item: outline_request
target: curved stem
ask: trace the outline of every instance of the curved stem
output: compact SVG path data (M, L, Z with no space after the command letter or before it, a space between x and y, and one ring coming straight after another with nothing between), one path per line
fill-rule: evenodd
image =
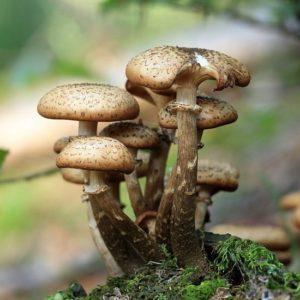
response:
M158 245L140 228L122 211L117 202L112 199L108 191L104 191L96 197L96 201L101 209L109 219L113 226L118 229L122 236L136 251L146 261L156 261L161 259L161 254Z
M171 241L174 254L178 258L178 262L183 265L189 265L198 266L204 273L209 269L207 260L205 254L203 241L198 239L195 230L195 202L196 192L197 170L197 162L198 158L197 151L197 139L196 116L193 111L177 111L178 129L177 133L178 141L177 174L175 199L173 203L172 211L171 232ZM179 87L177 90L177 102L186 104L192 108L196 105L196 88L193 86L189 87Z
M173 200L175 191L176 179L176 165L173 169L171 174L168 180L168 182L163 194L159 207L156 222L156 226L155 230L156 240L159 244L166 244L167 249L170 253L172 252L171 245L170 231L171 227L171 216Z
M94 207L93 206L89 200L86 201L87 205L87 211L88 223L91 234L94 242L101 256L102 257L108 271L109 276L120 276L122 273L122 269L119 267L111 253L112 251L111 251L107 248L102 236L101 235L98 226L101 228L100 224L95 219L96 212L96 208ZM107 228L106 226L103 228Z
M164 190L164 180L166 164L171 142L167 135L164 132L164 130L162 130L159 146L152 150L149 163L149 168L147 174L146 184L145 191L145 210L157 210Z
M145 209L145 203L144 199L140 185L137 174L137 168L136 166L134 170L132 173L128 174L124 174L124 176L126 183L128 191L129 196L133 210L136 216L140 215ZM138 149L128 148L131 153L136 160L137 153L137 150Z
M101 233L101 239L98 238L95 242L99 245L99 241L101 242L100 246L101 254L108 269L118 273L115 275L120 275L120 270L127 274L132 274L146 262L132 249L132 248L124 239L121 234L119 230L112 224L110 220L100 208L98 201L91 196L91 201L89 201L91 209L92 215L96 217L95 223L97 227L97 230L94 236L96 237L98 231L99 236ZM109 253L105 253L104 250L105 248L109 250Z

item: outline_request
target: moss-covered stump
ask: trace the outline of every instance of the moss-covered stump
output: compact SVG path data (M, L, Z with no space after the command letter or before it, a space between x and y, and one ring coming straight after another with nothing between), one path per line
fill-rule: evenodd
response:
M166 259L161 262L151 262L132 276L126 276L109 279L106 285L96 287L88 296L78 284L71 284L67 290L58 292L54 295L46 298L48 300L98 300L103 299L108 300L149 299L153 300L182 299L186 300L201 299L262 299L266 300L270 299L300 299L300 274L287 272L282 264L277 259L273 253L251 241L229 236L222 236L207 234L205 238L206 250L214 270L212 274L205 277L201 276L201 272L196 268L179 268L175 258L173 258L162 248Z

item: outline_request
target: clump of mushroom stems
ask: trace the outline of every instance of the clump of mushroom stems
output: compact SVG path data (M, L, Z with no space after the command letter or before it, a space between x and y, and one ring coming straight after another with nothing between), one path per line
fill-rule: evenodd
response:
M214 56L216 52L212 51L212 54L207 55L207 59L198 55L195 61L189 62L181 68L177 76L164 89L156 86L152 89L150 83L145 86L141 83L139 89L145 89L145 94L161 111L172 99L176 101L168 107L176 117L177 127L172 129L158 125L153 129L160 137L159 144L148 150L150 154L149 163L147 167L145 192L141 189L136 166L121 176L126 181L136 219L132 220L122 211L123 195L119 195L119 181L110 184L108 178L114 176L110 171L99 171L99 166L86 172L88 179L84 187L84 200L88 205L89 224L95 244L111 269L111 275L119 274L121 269L124 273L132 273L141 266L150 261L160 261L163 257L159 247L164 244L170 253L177 257L180 266L196 266L205 274L209 273L210 267L204 248L204 243L197 231L204 230L207 207L215 190L197 186L198 158L198 151L202 147L201 138L205 127L201 127L198 123L206 104L197 101L198 86L206 79L214 79L218 81L216 91L235 84L242 86L247 85L250 79L249 74L237 63L237 73L232 70L236 61L226 56L224 63L227 67L213 66L215 62L220 63L221 53L214 62L210 55ZM96 137L100 139L105 135L105 130L97 137L97 121L80 121L78 135ZM177 160L170 173L166 177L166 164L171 144L174 140L176 131ZM132 158L137 163L137 157L141 150L127 145L123 142ZM219 111L212 106L208 111L216 113L211 119L219 119ZM196 50L192 49L184 53L183 57L187 57ZM248 77L244 80L238 77L245 72ZM224 102L212 98L216 103L224 106ZM226 124L222 123L206 128L212 128ZM175 52L187 51L177 47ZM226 123L233 122L237 116ZM132 113L130 119L137 116ZM104 156L100 152L94 155ZM85 148L82 154L90 149ZM157 91L161 88L161 96ZM205 67L200 66L204 61ZM209 96L205 101L210 101Z

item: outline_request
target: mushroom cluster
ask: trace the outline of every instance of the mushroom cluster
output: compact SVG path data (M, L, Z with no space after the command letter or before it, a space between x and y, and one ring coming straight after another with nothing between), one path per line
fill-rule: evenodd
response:
M243 87L249 83L251 77L246 67L235 59L216 51L198 48L189 48L166 46L150 49L133 57L126 66L127 81L124 90L113 86L102 84L72 84L56 87L43 96L38 105L38 113L47 118L80 121L77 135L61 138L54 144L54 150L57 154L56 162L66 180L84 185L82 200L87 204L90 231L96 245L112 276L121 272L129 274L149 261L160 261L163 257L160 246L164 244L170 253L177 257L180 266L197 266L204 274L209 272L210 266L205 253L201 232L207 220L208 207L212 202L212 196L220 191L235 191L238 186L238 171L227 163L198 159L198 150L202 148L201 137L204 130L218 127L234 122L237 118L237 112L231 105L214 97L203 97L199 91L199 85L206 80L216 80L216 92L235 85ZM142 121L128 121L138 118L139 106L134 96L145 100L156 106L158 111L157 126L153 128L145 126ZM135 217L134 221L123 212L124 205L119 190L120 181L125 181ZM166 174L166 165L171 143L177 144L177 160L170 174ZM111 122L98 133L98 122ZM141 187L139 178L146 175L145 190Z

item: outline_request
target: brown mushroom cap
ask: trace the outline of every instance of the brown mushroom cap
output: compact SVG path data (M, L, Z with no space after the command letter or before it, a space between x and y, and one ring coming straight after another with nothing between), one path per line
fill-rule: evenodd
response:
M91 84L85 83L83 84L72 84L59 86L50 91L44 96L41 99L38 105L38 111L43 117L54 119L62 119L84 121L113 121L129 119L133 119L137 117L139 113L139 106L133 96L126 91L114 86L99 84Z
M57 166L61 168L74 168L99 171L117 171L126 173L130 173L134 170L135 164L132 156L126 147L121 143L115 139L104 137L78 137L71 141L61 152L57 157L56 162Z
M199 160L198 164L197 175L197 184L213 187L213 189L217 190L232 191L236 190L238 188L238 184L239 174L238 170L231 166L230 164L206 160Z
M214 79L218 82L216 90L221 90L227 87L236 85L241 86L247 86L250 80L250 75L246 67L237 60L229 56L217 51L198 48L189 48L169 46L157 47L145 51L133 57L127 65L126 70L126 77L135 84L148 87L152 89L161 90L170 89L175 84L179 84L192 74L193 81L196 86L206 79Z
M236 111L233 106L224 101L219 100L214 98L198 96L197 99L197 103L201 108L201 112L197 116L197 129L206 129L215 128L224 125L229 124L237 120L238 116ZM168 110L169 104L159 111L158 119L160 126L165 128L172 129L177 129L177 119L176 114L173 114ZM172 104L175 102L171 102Z
M280 202L280 207L284 209L294 209L298 207L300 207L300 191L296 191L285 195L281 198L279 204Z
M283 229L279 227L275 226L267 225L243 225L225 224L221 224L215 226L210 229L211 232L218 234L224 234L228 233L235 236L239 237L243 239L248 239L256 242L262 245L271 250L287 250L290 246L290 242L287 235Z
M140 149L145 148L152 148L158 146L160 141L157 132L153 130L148 127L143 125L130 122L117 122L109 125L104 128L101 132L101 136L105 136L113 138L123 143L127 147Z
M70 136L66 136L68 137L63 137L58 139L54 144L53 147L53 151L58 154L59 154L66 145L70 142L71 138Z

